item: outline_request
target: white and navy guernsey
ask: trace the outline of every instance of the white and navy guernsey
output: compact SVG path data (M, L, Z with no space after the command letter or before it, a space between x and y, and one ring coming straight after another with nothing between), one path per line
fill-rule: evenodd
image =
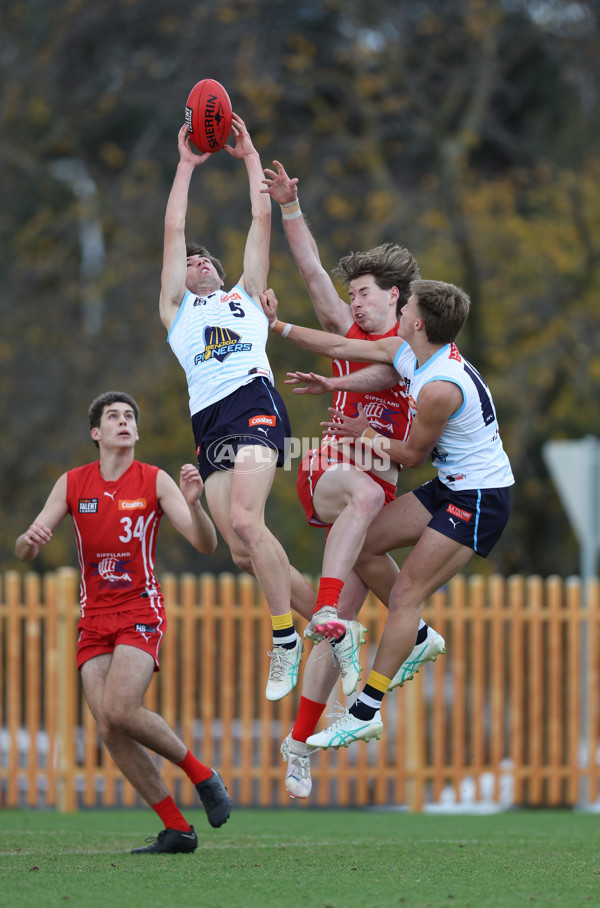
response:
M501 441L495 409L490 391L480 374L461 354L453 342L441 348L420 367L410 346L405 342L398 350L394 359L394 366L406 384L410 412L413 419L418 409L418 399L421 389L430 382L440 380L452 382L461 389L464 404L449 419L443 432L432 452L432 463L437 470L439 479L449 488L458 491L462 490L509 487L515 483L509 460Z
M268 334L268 320L262 308L237 284L230 292L217 290L206 296L199 296L187 290L169 333L167 340L186 373L190 402L190 414L195 414L257 378L264 377L273 385L273 376L265 350Z

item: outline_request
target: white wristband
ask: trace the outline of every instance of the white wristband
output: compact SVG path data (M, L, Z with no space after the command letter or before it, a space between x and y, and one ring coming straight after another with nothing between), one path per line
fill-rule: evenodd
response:
M375 450L374 444L376 439L384 437L379 433L375 432L373 436L366 434L371 431L375 431L370 425L361 434L360 438L363 442L368 444L372 450Z
M302 213L298 199L291 202L281 204L282 219L286 220L293 219L300 217Z
M288 323L287 323L282 332L281 335L282 338L287 338L287 337L291 330L293 326L292 324Z

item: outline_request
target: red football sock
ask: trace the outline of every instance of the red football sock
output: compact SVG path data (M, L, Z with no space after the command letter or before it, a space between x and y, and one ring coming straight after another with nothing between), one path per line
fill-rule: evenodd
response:
M331 605L337 608L338 603L342 589L345 582L336 578L326 577L321 577L317 598L313 613L317 611L324 605Z
M295 723L292 732L292 738L297 741L301 741L306 742L307 738L314 733L318 722L326 706L326 703L320 703L301 696L299 708Z
M164 824L165 828L174 829L187 832L191 828L177 807L172 797L168 796L161 801L151 806L158 815Z
M212 775L212 769L202 763L188 750L184 760L176 764L183 770L194 785L206 780Z

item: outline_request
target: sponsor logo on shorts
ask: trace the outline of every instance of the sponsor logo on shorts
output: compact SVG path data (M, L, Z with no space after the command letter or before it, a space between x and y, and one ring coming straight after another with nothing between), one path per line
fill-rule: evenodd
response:
M79 499L78 508L78 512L81 514L90 514L98 512L98 498L87 498L83 499Z
M157 634L158 630L155 627L143 624L135 624L135 631L144 634Z
M254 426L265 425L272 426L276 426L276 415L257 415L249 419L249 423L248 423L250 427Z
M472 512L467 511L459 508L452 504L449 504L447 508L447 513L451 514L456 517L465 522L470 522L473 516Z
M141 498L132 500L126 499L118 499L118 509L128 511L138 509L144 509L146 506L146 498Z

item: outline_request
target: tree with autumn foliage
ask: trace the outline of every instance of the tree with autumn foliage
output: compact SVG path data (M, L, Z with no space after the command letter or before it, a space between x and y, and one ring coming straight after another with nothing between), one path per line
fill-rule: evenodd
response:
M183 375L166 346L157 311L165 204L176 164L176 138L189 88L204 76L221 80L249 127L266 166L276 157L300 180L300 197L326 267L332 268L343 254L387 241L402 242L417 256L423 276L460 283L471 296L472 310L458 346L486 374L497 405L502 434L516 476L511 523L488 563L478 561L475 570L569 574L578 570L577 546L540 455L546 440L600 434L597 413L600 384L599 329L600 148L598 14L590 1L463 0L396 3L392 0L304 0L292 5L279 0L173 0L167 8L156 0L61 4L6 0L0 13L1 233L0 423L2 427L2 570L15 567L12 545L26 514L37 513L48 485L66 468L94 457L82 419L93 396L112 387L134 394L142 408L140 455L172 471L194 455ZM227 269L240 261L249 222L240 213L248 187L226 154L216 154L210 177L191 197L187 232L200 242L207 237ZM268 518L298 569L318 572L324 536L308 528L295 494L296 462L277 476ZM274 212L270 279L287 319L315 325L312 308ZM329 368L327 362L285 345L272 344L269 353L298 438L313 436L325 404L293 395L282 386L286 371ZM196 570L195 560L165 531L162 568ZM75 562L68 532L43 554L40 570ZM215 571L233 568L223 544L212 561ZM401 476L402 491L431 474L427 469Z

